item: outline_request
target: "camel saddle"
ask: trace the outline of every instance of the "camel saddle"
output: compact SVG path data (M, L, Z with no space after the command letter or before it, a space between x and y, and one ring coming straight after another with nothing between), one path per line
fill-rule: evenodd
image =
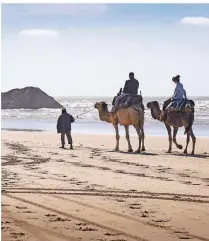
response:
M122 100L120 104L120 108L128 108L132 106L137 105L143 106L143 97L140 95L129 95L125 96L123 100ZM118 96L115 96L112 102L112 105L114 105L115 101Z
M173 101L167 106L166 110L170 112L173 111L181 111L190 112L194 112L194 108L195 104L193 100L183 99L181 100L177 100Z

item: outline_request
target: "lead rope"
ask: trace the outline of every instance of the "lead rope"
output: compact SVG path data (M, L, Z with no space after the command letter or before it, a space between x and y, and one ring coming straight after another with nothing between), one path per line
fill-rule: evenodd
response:
M78 117L83 115L94 110L94 108L93 108L89 110L76 116L77 119Z

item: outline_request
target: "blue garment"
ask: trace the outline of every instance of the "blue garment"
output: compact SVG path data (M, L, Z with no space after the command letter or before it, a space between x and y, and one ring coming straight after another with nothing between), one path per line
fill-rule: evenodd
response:
M168 107L176 108L178 110L183 110L186 104L187 100L184 98L180 99L177 99L173 100L169 106Z
M172 100L180 100L184 98L185 96L186 98L186 92L183 87L183 86L179 81L176 85L175 92L174 90L174 95L172 96Z

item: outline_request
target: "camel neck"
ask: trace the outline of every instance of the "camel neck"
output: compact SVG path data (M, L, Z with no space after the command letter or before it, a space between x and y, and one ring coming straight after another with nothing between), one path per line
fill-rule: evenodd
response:
M99 110L99 114L100 120L105 121L109 123L111 123L110 116L110 114L108 110Z
M162 112L160 109L154 108L152 110L151 108L151 113L153 118L158 120L161 121L160 116Z

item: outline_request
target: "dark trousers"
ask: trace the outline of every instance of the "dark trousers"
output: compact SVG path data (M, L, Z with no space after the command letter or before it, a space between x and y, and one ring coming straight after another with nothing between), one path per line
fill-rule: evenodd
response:
M66 135L68 140L68 144L72 145L72 140L71 131L70 130L66 132L61 132L61 143L63 147L65 144L65 135Z

